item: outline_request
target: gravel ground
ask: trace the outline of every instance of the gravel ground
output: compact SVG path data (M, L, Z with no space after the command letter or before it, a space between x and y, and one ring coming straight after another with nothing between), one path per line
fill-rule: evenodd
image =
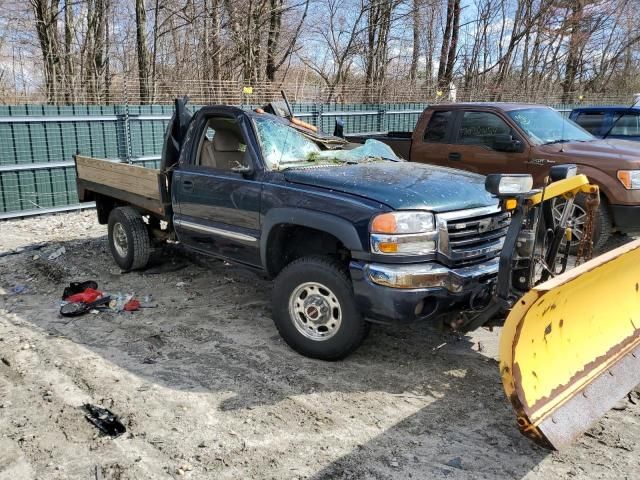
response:
M269 317L270 283L248 272L220 261L184 256L170 249L146 272L121 274L108 253L105 227L98 225L91 211L0 223L0 253L27 246L21 253L0 258L0 479L250 478L376 479L435 478L468 479L484 478L549 479L590 478L635 479L640 477L640 389L633 392L566 452L548 452L518 434L513 413L504 397L496 362L498 331L483 331L459 340L434 334L419 326L398 328L375 326L362 347L344 362L328 363L306 359L291 351L280 339ZM93 278L104 291L152 295L158 306L131 313L97 313L71 319L59 317L60 295L66 283ZM79 407L86 402L103 405L122 417L128 433L114 439L100 434L85 418Z

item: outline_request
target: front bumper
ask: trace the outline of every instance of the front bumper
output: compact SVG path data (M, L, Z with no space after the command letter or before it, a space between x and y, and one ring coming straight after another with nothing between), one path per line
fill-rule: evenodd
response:
M640 205L615 205L616 204L610 206L613 217L613 222L616 229L622 232L636 232L640 231Z
M355 298L361 313L367 318L382 322L395 322L408 323L418 320L426 320L456 308L462 309L468 308L472 296L476 295L490 288L491 282L497 275L499 266L499 257L480 264L456 269L450 269L436 262L403 265L395 264L372 264L353 261L349 266L354 289Z

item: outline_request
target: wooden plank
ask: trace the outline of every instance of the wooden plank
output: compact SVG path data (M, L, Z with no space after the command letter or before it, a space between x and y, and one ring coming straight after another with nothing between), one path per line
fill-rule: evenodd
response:
M85 180L98 184L103 184L110 187L122 190L151 199L160 200L160 193L158 189L158 178L159 170L147 168L136 165L132 165L87 157L77 156L76 161L77 170L79 178Z

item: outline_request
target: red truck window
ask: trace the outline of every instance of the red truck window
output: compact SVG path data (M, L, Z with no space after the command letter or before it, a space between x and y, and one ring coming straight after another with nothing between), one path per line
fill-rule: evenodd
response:
M452 117L452 111L434 111L431 116L424 135L424 142L429 143L442 143L445 141L449 123Z

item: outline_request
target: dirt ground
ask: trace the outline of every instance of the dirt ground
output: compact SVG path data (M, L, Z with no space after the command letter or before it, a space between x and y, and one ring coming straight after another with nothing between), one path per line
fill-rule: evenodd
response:
M105 227L98 225L93 211L0 223L0 253L28 246L39 248L0 258L0 479L78 479L210 478L223 479L387 479L476 478L555 479L586 478L636 479L640 477L640 389L632 393L567 451L551 453L533 444L517 432L514 414L504 397L496 362L498 332L482 332L460 340L439 336L422 327L374 327L364 345L344 362L328 363L306 359L290 350L279 337L270 318L270 283L254 274L216 260L184 256L173 248L145 272L121 274L108 253ZM158 306L131 313L90 313L72 320L59 316L60 294L69 281L95 279L104 292L152 296ZM85 419L80 406L85 403L101 404L121 416L128 432L115 439L103 435Z

